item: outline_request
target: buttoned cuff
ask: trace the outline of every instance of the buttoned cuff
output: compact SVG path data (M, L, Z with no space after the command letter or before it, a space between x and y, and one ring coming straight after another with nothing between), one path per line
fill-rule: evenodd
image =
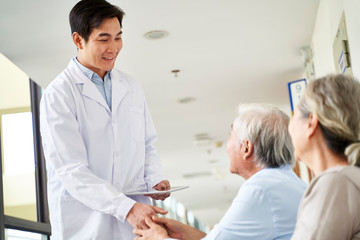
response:
M136 201L127 197L123 194L120 194L122 195L115 199L114 198L113 204L112 215L122 222L126 222L126 218L129 212L136 202Z
M156 185L162 181L166 180L169 181L165 176L158 176L160 177L150 178L146 178L147 185L148 189L149 189L153 188Z

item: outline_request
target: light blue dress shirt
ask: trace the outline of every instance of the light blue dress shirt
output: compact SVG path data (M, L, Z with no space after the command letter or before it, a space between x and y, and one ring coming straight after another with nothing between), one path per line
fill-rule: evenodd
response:
M72 58L86 76L89 79L93 82L101 94L104 98L110 110L112 109L112 103L111 99L112 93L111 74L111 71L107 72L104 77L104 82L98 74L89 69L84 66L78 61L76 57Z
M251 240L290 239L294 231L299 203L307 186L303 181L296 176L289 166L285 166L280 168L267 168L260 171L244 182L239 191L225 215L218 224L215 225L212 231L203 239L208 240L212 239L223 240L242 239Z

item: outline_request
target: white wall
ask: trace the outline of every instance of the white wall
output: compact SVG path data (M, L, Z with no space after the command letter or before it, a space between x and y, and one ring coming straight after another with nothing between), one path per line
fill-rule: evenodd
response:
M1 83L0 92L0 109L7 109L23 107L30 107L30 96L29 77L21 70L8 59L0 53L0 85Z
M336 72L333 59L333 44L343 11L345 12L345 16L349 41L349 45L351 56L352 67L353 75L358 79L360 79L360 28L358 25L360 22L360 0L321 0L320 2L313 35L312 44L314 55L314 61L316 77L320 77L327 74Z

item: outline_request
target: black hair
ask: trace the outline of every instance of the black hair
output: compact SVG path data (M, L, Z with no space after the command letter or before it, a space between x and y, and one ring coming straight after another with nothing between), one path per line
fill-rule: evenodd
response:
M100 26L104 19L107 19L117 17L119 21L121 28L122 26L122 19L125 14L119 7L115 6L104 0L81 0L73 7L69 15L70 26L71 28L71 33L77 32L80 36L84 38L85 42L87 42L91 33L93 29Z

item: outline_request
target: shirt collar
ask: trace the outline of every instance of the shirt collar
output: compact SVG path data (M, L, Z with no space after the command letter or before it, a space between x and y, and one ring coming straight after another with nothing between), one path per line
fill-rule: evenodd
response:
M74 61L81 70L85 75L88 79L93 80L96 78L100 78L101 79L99 75L88 68L84 66L78 61L76 57L73 58ZM111 79L111 71L113 70L108 71L105 75L104 78L105 79L106 77L110 77L108 78Z

